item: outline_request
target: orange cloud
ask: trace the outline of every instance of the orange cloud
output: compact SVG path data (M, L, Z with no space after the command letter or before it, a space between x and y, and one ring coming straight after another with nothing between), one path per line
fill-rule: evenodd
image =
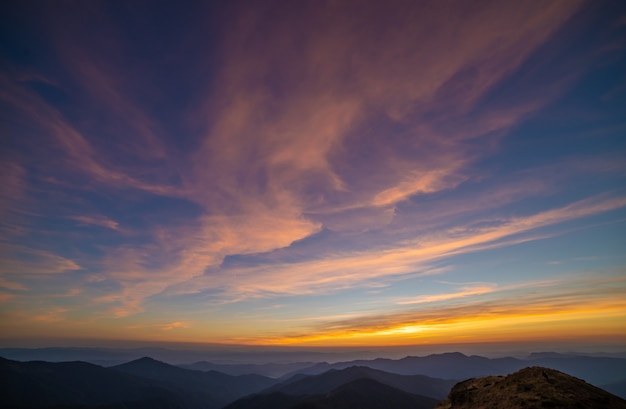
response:
M2 243L0 246L0 254L2 258L2 263L0 263L0 274L19 276L26 274L43 274L62 273L68 271L81 269L81 267L73 261L44 250L37 250L24 246Z
M40 315L36 315L31 319L45 323L56 323L67 320L64 315L69 310L66 308L57 307L59 308L54 308Z
M0 277L0 287L10 290L19 291L25 291L28 289L22 284L17 282L13 282L3 279L5 278Z
M180 321L176 321L171 323L161 325L160 328L164 331L170 331L177 328L189 328L190 326L188 323Z

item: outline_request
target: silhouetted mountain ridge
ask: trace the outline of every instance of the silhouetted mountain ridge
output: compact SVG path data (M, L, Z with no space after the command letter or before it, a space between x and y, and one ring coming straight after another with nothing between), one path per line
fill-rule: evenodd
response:
M584 379L607 380L606 389L620 394L625 386L626 360L617 358L580 356L546 353L535 355L532 361L510 358L493 359L456 353L449 353L419 357L410 356L397 360L380 358L368 361L356 361L314 365L307 370L314 372L326 369L323 373L311 375L298 373L281 381L258 375L230 375L215 371L203 371L186 369L146 357L113 367L106 368L83 362L69 362L53 363L38 361L20 362L0 358L0 407L30 409L40 408L157 409L220 409L227 405L230 409L274 408L279 409L323 409L351 407L368 408L379 408L380 402L393 403L398 407L419 407L443 399L459 379L478 377L465 375L489 371L489 381L463 382L457 385L473 385L472 388L458 389L466 393L479 387L488 391L487 383L496 384L508 393L526 396L530 390L513 388L513 380L541 391L543 395L535 396L555 405L576 385L587 391L579 398L593 402L624 402L617 397L607 398L599 388L587 389L571 380L561 384L559 379L567 369L552 375L552 369L542 369L550 380L558 380L546 386L518 375L505 382L517 369L516 365L543 362L570 369L573 376ZM401 371L447 374L447 380L420 374L402 374ZM386 372L379 367L392 369ZM362 365L350 365L357 362Z
M622 381L626 372L626 359L622 358L568 355L542 353L533 360L524 360L510 357L498 358L488 358L474 355L468 356L458 352L453 353L435 354L422 357L410 356L396 360L390 359L359 360L333 363L335 364L322 363L297 371L297 373L312 375L323 373L331 369L343 369L353 366L366 366L370 368L392 373L407 375L424 375L444 379L454 379L458 380L489 375L505 375L532 365L547 367L571 374L597 386ZM286 375L283 379L289 378L294 373Z
M343 385L328 393L325 398L320 403L325 405L317 405L321 408L328 408L345 409L356 408L381 409L394 408L398 409L405 408L410 408L414 409L423 408L432 408L437 403L436 399L406 392L370 378L360 378Z
M205 402L211 402L212 406L219 407L246 395L258 392L274 384L275 380L257 374L233 376L214 371L207 372L185 369L158 361L148 357L144 357L137 360L113 367L111 369L155 381L161 385L184 395L187 402L193 406L201 405Z
M89 363L79 362L50 363L40 361L20 362L0 358L0 394L2 401L2 407L10 407L33 408L59 406L90 406L107 405L113 407L120 405L130 409L148 407L170 409L183 408L178 402L178 396L150 381L126 374L115 372Z
M112 368L106 368L83 362L71 362L51 363L38 361L20 362L0 358L0 407L31 408L70 407L111 409L115 408L138 409L148 408L165 409L220 409L225 405L243 396L254 393L271 386L275 381L258 375L231 376L217 372L205 372L182 369L150 358L146 357Z
M264 409L268 408L277 409L350 409L354 408L365 409L428 409L433 408L439 400L428 397L411 394L369 378L359 378L343 384L324 394L306 395L296 395L279 392L274 392L267 394L257 395L241 399L229 405L224 409Z
M292 395L316 395L325 394L340 386L359 379L371 379L411 394L427 396L436 399L443 399L456 381L439 379L421 375L403 375L390 373L362 366L355 366L339 370L332 369L322 374L309 376L298 375L281 383L274 385L262 393L279 392Z
M276 378L280 377L288 373L292 373L304 368L309 367L315 364L314 362L280 363L252 364L221 364L205 361L200 361L192 364L176 365L182 368L187 369L205 371L216 371L231 375L235 375L256 374L269 377Z

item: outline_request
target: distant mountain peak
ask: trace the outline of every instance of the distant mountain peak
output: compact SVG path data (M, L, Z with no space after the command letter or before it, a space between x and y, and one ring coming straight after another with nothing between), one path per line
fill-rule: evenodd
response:
M174 367L166 363L147 356L145 356L118 366L120 367L127 366L145 366Z
M451 356L463 358L468 356L460 352L446 352L448 353L436 354L432 354L435 356L439 355L440 356Z
M136 363L143 362L153 362L151 363L157 362L162 363L162 362L148 356L145 356L130 362L138 362Z
M537 366L525 368L507 376L491 376L469 379L455 385L446 399L436 409L476 409L480 408L507 409L515 409L541 407L564 408L579 408L626 409L626 401L601 389L587 383L582 380L556 370Z
M527 359L532 360L538 359L555 358L566 358L570 356L572 356L556 352L534 352L529 354Z

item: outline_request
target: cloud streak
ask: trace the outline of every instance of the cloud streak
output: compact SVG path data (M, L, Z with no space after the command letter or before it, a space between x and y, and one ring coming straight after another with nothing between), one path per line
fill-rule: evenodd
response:
M295 263L274 263L264 266L213 271L203 277L194 280L177 290L184 292L196 292L203 288L214 288L225 289L226 299L239 300L243 297L271 297L281 293L288 294L309 294L320 292L336 291L380 279L398 279L405 275L413 275L422 270L429 274L429 264L444 257L463 254L510 245L509 239L521 234L526 234L545 227L626 207L626 198L600 200L585 200L564 207L526 216L498 220L494 226L478 228L470 226L458 226L431 236L417 237L408 242L398 243L390 249L383 248L339 255L330 255L320 260L307 260Z

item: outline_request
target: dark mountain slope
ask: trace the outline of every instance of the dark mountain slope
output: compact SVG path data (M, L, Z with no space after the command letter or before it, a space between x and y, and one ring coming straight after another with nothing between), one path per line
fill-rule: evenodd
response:
M295 395L289 395L278 392L272 392L274 393L252 395L242 398L224 407L223 409L288 409L292 408L306 400L307 397Z
M315 395L326 394L336 388L353 381L360 379L371 379L411 394L427 396L439 400L444 398L456 381L438 379L420 375L401 375L389 373L365 367L351 367L341 370L331 370L323 374L310 376L298 376L272 387L264 392L279 392L291 395Z
M436 399L408 393L381 383L372 379L358 379L341 386L332 391L324 397L303 402L295 406L294 409L351 409L355 408L366 409L432 409L437 403Z
M106 405L112 407L140 408L149 407L167 409L181 408L175 395L151 382L130 375L119 373L91 364L80 362L51 363L38 361L28 362L18 362L0 358L0 406L7 407L38 408L56 406L87 406Z
M481 408L504 409L539 408L586 409L626 409L626 401L601 389L591 385L579 379L555 370L541 367L528 367L507 376L491 376L463 381L453 387L447 399L440 404L436 409L476 409Z
M437 404L438 400L431 398L408 393L381 383L372 379L361 378L342 385L330 391L326 394L310 396L304 395L289 395L278 392L261 395L257 395L241 399L229 405L224 409L331 409L351 409L355 408L364 409L431 409Z
M184 369L145 357L125 364L115 366L110 369L155 381L161 385L184 395L187 401L195 406L200 407L209 405L213 407L221 407L243 396L258 392L273 385L276 381L272 379L258 375L247 375L233 376L214 371L206 372Z

